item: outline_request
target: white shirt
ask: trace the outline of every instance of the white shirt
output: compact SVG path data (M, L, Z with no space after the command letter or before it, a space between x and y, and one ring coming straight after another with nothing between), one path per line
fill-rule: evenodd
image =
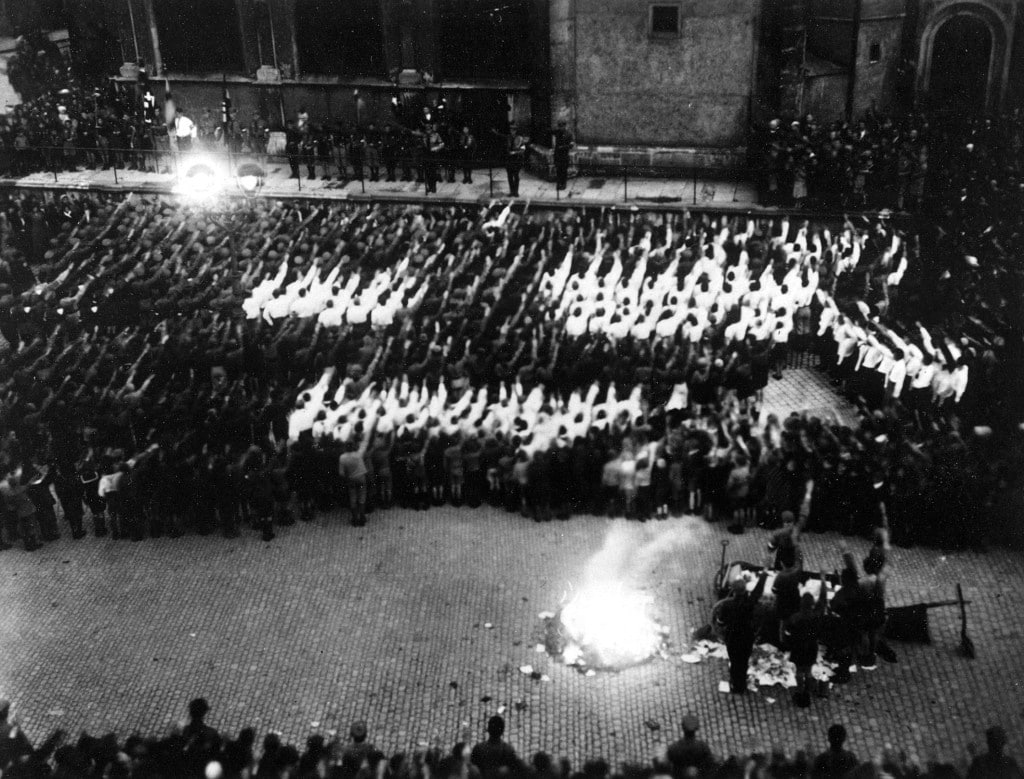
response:
M289 313L291 302L291 298L287 295L281 295L270 300L266 305L263 311L264 318L270 322L274 320L286 317Z
M589 316L585 312L577 316L570 316L566 321L566 333L572 337L580 337L586 333Z
M319 307L316 301L308 294L303 296L301 295L295 298L292 302L289 308L289 313L294 314L301 318L309 318L317 315Z
M894 360L892 367L887 377L887 382L893 385L892 395L895 399L900 397L907 373L907 366L905 361L901 359L899 360Z
M912 389L922 389L931 386L937 371L937 367L934 362L927 364L922 364L919 370L912 380L911 385Z
M335 306L326 308L318 315L318 323L325 327L339 327L343 320L344 314L344 310Z
M178 115L175 120L175 133L176 137L181 138L189 137L194 138L197 136L197 129L195 124L188 116Z

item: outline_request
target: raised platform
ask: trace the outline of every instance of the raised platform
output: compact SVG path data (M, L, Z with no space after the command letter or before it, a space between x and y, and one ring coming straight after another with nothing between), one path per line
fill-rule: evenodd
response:
M524 171L520 187L520 201L530 201L536 206L577 206L653 208L673 210L700 209L720 211L771 212L756 204L756 191L751 183L740 177L723 174L674 179L668 178L630 178L577 175L570 180L568 189L558 192L552 180ZM479 167L474 171L472 184L439 183L437 194L425 195L424 185L413 182L355 181L322 180L323 168L318 166L318 178L297 180L289 177L290 171L285 158L275 157L265 162L267 177L260 196L273 198L296 197L341 200L373 199L446 203L478 203L509 196L504 167ZM138 171L86 170L74 172L50 173L41 172L18 178L0 178L0 186L48 189L85 189L158 193L172 193L177 180L173 173L147 173ZM230 183L226 194L241 194ZM202 160L203 153L199 151L193 159ZM188 161L179 163L183 169Z
M606 175L612 178L622 177L622 168L629 168L629 176L680 180L714 178L746 179L746 148L709 148L637 147L593 145L577 145L572 152L572 167L579 175ZM530 162L532 170L547 178L554 177L553 151L549 148L535 145L532 149Z

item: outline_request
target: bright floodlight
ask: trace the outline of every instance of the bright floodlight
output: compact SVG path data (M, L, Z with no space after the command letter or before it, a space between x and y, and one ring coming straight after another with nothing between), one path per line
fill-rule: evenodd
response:
M179 180L175 190L178 194L200 201L214 197L220 189L220 182L215 172L210 166L203 163L197 163L190 166Z
M605 582L589 586L575 595L563 608L559 616L567 641L562 653L564 662L574 665L581 661L596 667L619 668L643 662L658 652L664 641L664 631L650 615L651 599L644 593L620 582Z

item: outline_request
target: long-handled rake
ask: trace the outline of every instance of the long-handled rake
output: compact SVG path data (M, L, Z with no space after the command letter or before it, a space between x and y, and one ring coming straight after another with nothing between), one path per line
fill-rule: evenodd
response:
M961 641L960 650L964 657L971 659L975 659L976 655L975 647L972 640L967 634L966 613L966 604L960 583L957 583L957 595L959 603L961 615Z

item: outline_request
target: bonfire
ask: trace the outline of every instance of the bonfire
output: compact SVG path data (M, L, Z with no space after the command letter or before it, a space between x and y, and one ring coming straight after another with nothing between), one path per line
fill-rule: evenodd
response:
M556 659L583 672L591 670L617 670L643 663L658 655L665 655L668 630L651 616L652 600L648 594L621 582L612 581L588 586L573 595L557 613L546 615L545 649Z

